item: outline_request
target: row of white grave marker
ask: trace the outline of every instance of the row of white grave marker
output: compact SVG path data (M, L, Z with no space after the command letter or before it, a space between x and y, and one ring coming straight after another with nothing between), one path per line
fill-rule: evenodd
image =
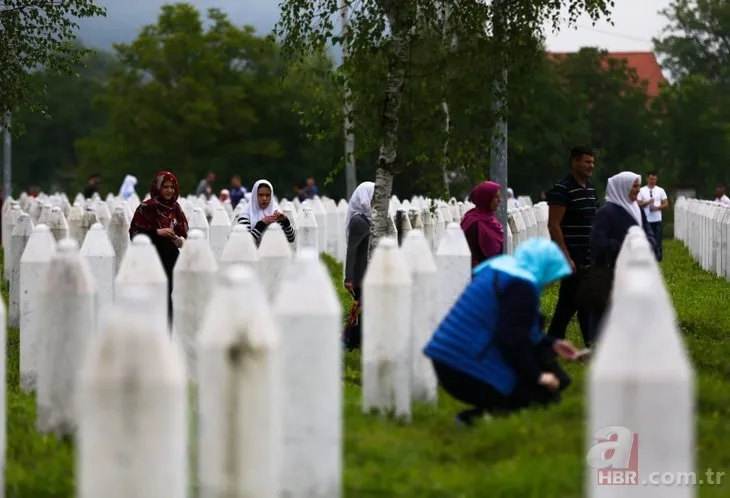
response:
M720 277L730 280L730 206L718 202L707 200L689 199L681 197L676 200L674 211L674 237L683 242L693 257L703 269Z
M166 322L167 280L150 240L141 235L127 249L112 284L113 302L101 301L98 280L112 272L95 271L89 254L106 253L112 245L101 222L86 233L81 252L73 239L55 240L48 229L29 220L16 225L10 244L21 254L18 276L35 275L20 294L20 306L27 295L35 306L20 339L31 359L20 366L25 390L37 389L38 431L65 435L78 431L77 496L187 497L188 489L188 380L193 379L197 388L197 479L200 496L340 497L342 468L341 310L332 282L314 250L303 246L293 256L279 225L269 227L252 261L230 260L223 271L216 261L209 237L200 229L193 229L175 268L175 319L170 342ZM662 278L641 231L632 231L624 244L617 270L613 306L590 375L589 448L599 427L624 426L641 435L640 472L694 470L693 375L678 333L672 306ZM463 235L456 222L446 226L434 253L424 230L409 229L400 248L392 237L383 239L371 259L363 290L362 410L394 414L408 421L413 401L436 403L436 380L420 349L470 278L470 255ZM691 497L692 489L665 486L597 486L593 471L587 485L590 496ZM544 204L511 213L510 230L516 243L529 236L545 236ZM253 246L249 233L236 226L226 243ZM46 247L45 257L26 258L31 248ZM26 230L22 226L32 227L28 243L20 244ZM646 334L645 318L658 325ZM83 250L83 246L104 245L104 250ZM120 458L104 458L114 451Z
M244 226L231 226L218 261L210 231L205 230L206 217L195 222L175 268L173 341L162 341L140 354L140 337L116 337L115 330L167 330L167 278L150 240L142 235L128 245L129 207L111 198L113 213L106 227L100 222L68 232L62 195L55 207L50 202L25 199L27 208L44 221L44 212L56 214L55 231L42 222L37 224L10 199L2 218L13 230L10 238L11 288L18 290L9 307L17 306L21 331L21 389L37 392L37 430L62 436L79 433L79 496L95 496L108 486L109 472L127 483L118 493L151 496L167 485L161 478L146 485L133 476L155 469L180 475L178 450L184 439L179 390L187 384L175 372L197 382L199 427L199 489L255 496L275 496L280 491L292 496L338 496L341 482L341 357L339 336L343 314L331 281L313 248L300 245L295 258L278 224L270 227L257 250ZM450 217L446 229L432 231L438 242L435 257L424 231L407 227L404 245L418 287L407 286L400 314L393 318L373 301L362 320L383 330L405 329L400 338L410 346L411 327L417 327L419 344L406 353L415 360L397 361L398 367L415 370L406 374L408 401L398 400L397 414L409 418L411 399L436 402L436 380L420 349L440 319L470 279L470 253L458 224L465 210L456 203L441 205L433 216L425 211L423 217L405 202L395 205L418 219L432 219L437 227ZM126 471L118 462L99 469L100 456L121 442L107 437L109 429L125 442L129 458L138 451L154 456L155 464L145 459ZM517 240L541 233L529 208L511 213ZM400 379L376 378L365 372L364 385L376 385L379 393L400 392ZM127 426L136 420L163 427L158 438L146 440ZM389 412L394 408L391 394L374 400L364 393L363 406ZM106 203L94 198L85 203L84 215L96 222L96 212L108 210ZM393 246L400 253L392 239L386 239L374 258L381 261ZM278 304L275 323L265 317L269 304ZM387 355L389 334L381 336L380 356ZM223 471L235 464L240 465L234 480ZM155 389L164 394L151 405L145 404ZM308 218L306 202L292 219ZM252 356L260 359L260 371L251 371ZM401 265L398 271L411 279L410 267ZM278 423L271 412L291 415ZM230 360L237 355L247 358L242 366ZM227 448L236 437L241 438L235 450ZM226 412L235 414L235 422L225 419ZM309 228L318 235L316 218ZM152 365L168 365L154 373ZM417 301L411 312L411 291ZM238 406L239 398L254 402ZM268 458L265 448L277 449ZM177 357L183 365L176 367L172 359ZM250 462L261 458L261 468ZM203 212L203 208L195 207L192 214ZM122 247L121 265L116 252ZM140 385L130 392L129 383ZM81 382L76 382L83 364Z

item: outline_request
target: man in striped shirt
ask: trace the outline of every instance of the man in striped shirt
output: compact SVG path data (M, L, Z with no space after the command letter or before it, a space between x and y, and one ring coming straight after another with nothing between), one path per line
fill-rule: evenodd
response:
M589 245L591 228L598 205L596 191L590 180L595 166L595 154L591 149L584 147L574 147L570 153L570 174L553 186L547 196L549 211L548 227L552 240L558 244L566 256L573 270L573 274L561 281L558 302L548 331L549 335L561 339L565 338L567 326L576 312L585 344L590 344L589 311L576 307L576 296L582 274L589 263Z

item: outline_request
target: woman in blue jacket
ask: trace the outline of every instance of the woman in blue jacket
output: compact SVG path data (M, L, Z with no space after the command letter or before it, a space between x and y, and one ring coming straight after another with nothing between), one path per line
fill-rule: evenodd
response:
M571 274L571 267L559 247L553 242L544 238L532 238L517 246L514 256L502 255L486 261L474 269L472 280L439 326L424 350L424 354L431 359L441 387L457 400L474 407L457 414L457 421L469 426L486 412L513 412L535 404L543 405L559 401L560 394L570 383L570 378L558 364L555 357L556 353L566 359L574 358L577 351L570 343L542 334L544 318L540 311L540 295L545 287Z

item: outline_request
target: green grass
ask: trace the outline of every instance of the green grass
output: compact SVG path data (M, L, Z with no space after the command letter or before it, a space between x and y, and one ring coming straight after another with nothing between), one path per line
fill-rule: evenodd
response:
M563 498L582 497L584 454L584 365L568 365L575 382L559 406L528 411L481 425L471 432L453 426L453 417L459 406L442 394L438 411L416 405L413 423L408 426L360 413L359 358L355 353L346 356L345 409L345 494L348 498L373 497L453 498L510 497ZM698 384L697 449L697 470L730 471L730 429L727 420L730 415L730 343L727 339L730 330L729 283L701 271L678 242L666 241L663 269L697 373ZM33 398L18 390L18 331L10 330L8 342L8 456L6 478L6 497L73 497L73 452L70 446L34 432L35 414ZM326 259L346 311L351 301L341 285L341 265ZM730 485L706 486L698 490L699 498L730 496ZM550 290L544 298L545 310L551 312L556 300L556 290ZM574 323L569 330L570 338L581 343Z

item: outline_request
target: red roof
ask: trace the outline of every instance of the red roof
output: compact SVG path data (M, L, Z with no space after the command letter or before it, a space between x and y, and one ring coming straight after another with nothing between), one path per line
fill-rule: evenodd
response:
M625 60L628 66L635 70L640 80L647 82L647 94L651 97L659 96L660 86L666 82L660 66L653 52L608 52L608 57L614 59ZM548 53L548 57L553 58L565 57L569 53Z

